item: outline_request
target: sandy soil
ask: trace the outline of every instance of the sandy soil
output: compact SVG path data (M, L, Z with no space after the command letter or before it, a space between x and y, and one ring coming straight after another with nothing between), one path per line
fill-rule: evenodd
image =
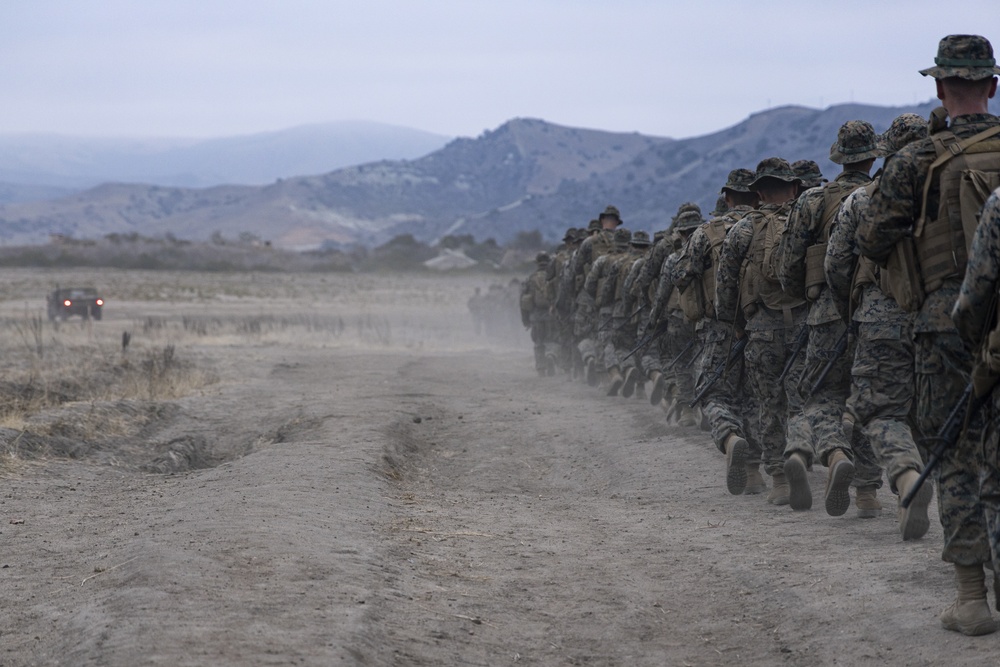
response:
M611 399L581 384L534 376L528 339L504 346L473 338L463 304L477 279L352 279L348 289L330 277L273 278L261 292L234 297L207 287L218 276L178 277L171 296L110 300L105 321L92 326L112 341L131 328L140 347L146 337L175 343L178 356L216 374L219 382L169 402L128 442L91 448L76 458L46 456L8 464L0 494L0 665L938 665L993 664L1000 636L968 638L941 630L936 615L952 598L950 571L940 560L941 528L935 523L925 540L903 544L897 535L894 497L883 487L881 519L832 518L822 512L823 467L810 473L817 509L800 513L768 505L761 496L729 496L724 488L723 459L703 432L666 425L662 412L639 400ZM265 325L192 336L183 319L244 323L264 316ZM35 298L5 303L1 316L39 307ZM123 287L164 278L116 276ZM143 332L141 324L154 314L164 325ZM204 281L202 295L179 283Z

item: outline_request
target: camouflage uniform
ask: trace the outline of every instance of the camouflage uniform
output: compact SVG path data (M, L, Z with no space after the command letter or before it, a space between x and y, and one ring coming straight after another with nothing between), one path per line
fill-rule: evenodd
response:
M563 283L560 294L557 298L558 303L574 294L574 336L584 364L589 367L588 383L594 384L596 379L592 372L596 365L598 350L596 338L596 331L593 325L595 317L594 295L585 294L583 288L594 263L614 247L614 230L600 228L604 220L613 220L619 227L622 223L618 209L609 205L599 216L597 222L598 230L582 242L573 259L571 269Z
M550 313L550 308L554 302L555 294L554 284L550 280L549 264L551 260L549 254L541 251L536 258L537 269L521 286L520 307L522 324L529 329L534 346L535 368L540 376L554 375L558 353L558 344L555 336L554 319Z
M896 479L908 470L922 472L923 463L910 426L910 415L913 404L913 365L912 314L903 310L891 295L882 289L880 268L866 259L859 262L856 239L858 225L878 182L878 178L869 186L855 190L845 201L836 217L826 254L825 271L830 293L843 317L851 317L857 329L857 339L851 372L851 391L846 404L850 422L866 436L885 467L893 492L897 491ZM911 141L926 135L927 121L914 114L902 114L883 136L884 149L891 154ZM923 535L918 535L904 533L904 540Z
M993 311L1000 286L1000 189L996 189L987 201L974 237L964 280L951 316L963 340L973 349L985 344L990 353L981 355L980 361L992 358L992 368L996 368L996 342L990 343L989 338L995 338L997 329L984 336L996 322L986 318ZM981 466L979 496L991 549L994 576L1000 572L1000 391L994 388L990 399L986 404L986 426L982 443L983 457L975 461Z
M554 337L559 347L558 360L559 367L568 372L572 367L573 360L571 351L574 345L572 313L566 300L561 301L559 292L564 284L576 249L582 240L583 229L569 228L564 236L564 244L556 253L549 266L549 279L556 291L556 300L553 305L552 312L555 332Z
M685 314L673 279L684 248L694 230L704 222L699 209L693 208L686 209L682 208L674 219L672 229L681 245L665 259L660 269L656 292L650 309L649 330L666 323L667 334L660 336L664 379L667 395L675 397L678 402L678 414L682 425L690 426L695 424L694 414L688 404L694 396L694 375L692 366L697 353L697 341L693 321Z
M796 387L802 370L802 363L798 360L780 385L777 380L794 348L795 341L805 323L807 308L804 302L782 299L778 305L774 299L781 290L776 284L768 284L768 299L773 306L766 306L759 291L752 303L741 303L744 285L752 285L751 269L759 272L754 255L763 239L755 234L759 230L764 237L768 218L775 217L779 226L787 219L790 201L783 204L768 203L748 214L733 226L723 243L717 276L716 308L719 321L729 323L737 321L740 305L747 320L745 330L749 339L744 352L746 380L755 400L757 414L748 424L750 433L763 449L762 456L766 471L775 478L775 488L784 485L784 457L787 413L800 411L802 406ZM798 182L787 162L779 158L769 158L759 163L752 191L764 178L773 178L786 182ZM772 502L788 502L773 495Z
M609 337L613 306L613 287L616 276L614 269L616 260L628 252L631 234L628 230L619 228L613 232L613 246L607 251L597 257L586 276L583 288L578 297L578 321L588 318L582 329L590 333L578 344L585 363L589 366L596 366L597 370L604 370L606 365L604 357L605 347Z
M635 386L639 382L641 370L637 366L637 355L633 354L625 359L637 342L637 314L637 304L639 295L636 289L636 278L643 267L651 244L648 233L638 230L632 237L633 253L626 258L619 269L619 273L611 336L612 353L614 360L624 375L622 390L622 395L627 398L633 394Z
M823 464L831 467L826 499L826 510L833 515L843 514L849 505L848 484L871 489L881 486L881 470L870 447L858 430L854 447L844 435L842 421L850 383L848 354L835 350L849 330L825 285L823 265L830 227L843 199L852 191L872 181L866 170L845 169L834 181L805 191L798 199L793 207L780 245L778 275L785 293L795 298L805 298L811 302L807 319L809 327L808 343L805 350L806 377L799 388L804 411L788 417L788 454L799 452L807 465L811 465L814 451ZM837 141L831 149L831 160L841 164L861 163L881 155L878 138L871 125L863 121L849 121L840 128ZM820 375L827 366L829 371L819 385ZM834 458L838 449L848 458Z
M968 381L972 360L949 316L959 291L962 275L960 271L945 280L935 289L928 291L914 320L915 358L915 389L917 426L922 437L933 438L944 423L957 397L961 396ZM880 183L859 226L857 240L861 254L883 264L899 242L913 237L921 210L925 180L937 155L932 138L928 138L904 147L886 163ZM975 419L957 445L946 452L935 472L939 497L939 510L945 538L942 558L959 566L976 567L989 559L989 549L979 495L979 474L982 451L978 443L981 426ZM950 67L948 62L970 62L968 36L952 36L942 40L937 60L940 66L921 72L939 78L978 78L963 75L968 67ZM986 113L960 115L952 120L949 130L961 140L1000 124L1000 118ZM939 210L940 185L935 177L931 183L927 199L927 212ZM959 56L952 58L947 55L950 49ZM972 56L982 62L988 59Z
M743 217L754 210L749 206L736 206L719 217L697 228L684 248L672 272L672 280L685 299L689 290L700 290L698 297L704 304L704 315L695 325L701 348L701 353L695 365L695 393L700 394L713 371L729 357L733 331L732 326L717 320L715 306L715 279L721 243L728 231ZM746 433L742 401L737 398L742 392L738 380L742 372L742 358L729 369L725 378L716 381L712 387L703 397L700 405L710 424L713 440L719 450L725 453L725 442L730 434L735 434L749 442L748 460L759 462L761 453L760 445ZM749 193L748 184L754 180L754 173L746 168L731 171L724 190L730 188Z

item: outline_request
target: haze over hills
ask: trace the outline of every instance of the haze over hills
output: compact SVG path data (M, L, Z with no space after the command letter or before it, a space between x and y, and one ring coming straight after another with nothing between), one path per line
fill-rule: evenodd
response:
M318 175L284 178L264 186L219 186L201 189L145 185L107 184L57 200L0 206L0 241L6 244L44 242L51 232L82 238L99 238L113 232L203 240L217 232L232 239L247 231L281 246L296 248L379 244L406 232L427 243L449 234L471 234L480 241L491 237L504 244L520 232L538 229L552 243L561 237L567 226L583 226L609 203L619 206L629 229L662 230L682 201L697 201L706 213L711 210L728 171L736 167L753 168L762 158L777 154L790 160L814 158L831 178L840 170L826 159L839 126L848 119L866 119L882 132L899 113L910 111L927 116L933 103L909 107L883 107L858 104L839 105L820 110L796 106L780 107L754 114L738 125L704 136L680 140L564 127L533 119L514 119L475 138L458 138L426 156L409 160L385 160L346 167Z
M8 202L18 195L17 186L32 186L33 190L24 188L22 200L34 199L47 192L67 194L109 182L146 183L162 186L205 187L220 185L263 185L284 177L322 173L340 168L382 159L414 159L443 147L451 138L414 129L363 121L344 122L301 126L274 132L210 139L161 138L139 139L69 137L54 135L0 135L0 202Z

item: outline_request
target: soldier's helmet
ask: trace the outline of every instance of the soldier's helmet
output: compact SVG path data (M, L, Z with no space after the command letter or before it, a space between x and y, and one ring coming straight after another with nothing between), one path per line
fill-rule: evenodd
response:
M577 235L577 229L572 227L567 229L562 240L563 242L568 244L576 241Z
M679 213L673 226L671 231L682 232L687 232L692 231L705 222L699 208L697 211L693 210L689 210Z
M618 225L624 224L620 214L619 210L614 206L608 205L603 212L601 212L598 218L599 222L606 218L612 218L616 220Z
M904 113L894 119L889 128L880 136L883 152L886 157L890 156L909 143L924 138L928 135L928 121L917 114L911 113Z
M658 243L662 240L667 237L668 233L666 230L661 230L655 232L652 240L654 244Z
M839 129L837 140L831 146L829 159L836 164L845 164L861 162L873 158L881 157L881 151L878 136L870 123L860 120L846 121Z
M615 246L621 249L626 249L631 241L632 234L630 230L623 228L617 228L614 233L614 242Z
M940 40L934 67L920 70L920 74L938 79L955 77L968 80L980 80L1000 75L1000 69L997 65L991 43L984 37L977 35L949 35Z
M600 221L596 219L592 219L588 224L586 231L588 234L599 231L602 229Z
M741 168L730 171L725 184L720 191L724 196L727 190L735 192L750 193L749 185L755 178L754 172L748 169Z
M764 181L771 179L785 182L786 183L799 183L801 179L796 175L787 161L779 157L769 157L761 161L757 166L754 179L749 186L752 191L756 190Z
M631 245L638 247L648 247L651 243L648 232L639 230L632 234Z
M718 197L716 202L715 207L711 213L712 217L719 217L725 215L729 211L729 207L726 202L725 197L721 196Z
M823 176L820 167L815 161L809 160L799 160L791 164L792 170L799 178L803 187L808 188L817 187L827 181Z
M535 258L535 263L540 267L544 267L549 265L551 259L550 256L547 252L542 251L537 254Z

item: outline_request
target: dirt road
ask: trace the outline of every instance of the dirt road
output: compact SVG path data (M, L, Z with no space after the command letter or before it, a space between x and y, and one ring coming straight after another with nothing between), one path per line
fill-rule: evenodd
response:
M817 509L801 513L770 506L759 496L729 496L724 489L722 458L702 431L665 426L662 413L644 401L606 398L593 389L558 378L535 378L528 347L490 347L478 340L440 340L428 322L425 339L368 349L355 345L273 344L254 339L177 350L218 372L221 382L206 391L171 402L134 443L177 465L175 474L150 473L105 457L51 458L18 467L4 477L0 505L0 665L882 665L978 665L994 663L1000 637L968 638L941 630L936 616L953 596L949 568L939 560L941 529L935 522L925 540L903 544L897 535L893 498L885 487L879 493L886 510L878 520L826 516L820 503L825 468L810 473ZM457 317L461 308L446 303L429 317Z

